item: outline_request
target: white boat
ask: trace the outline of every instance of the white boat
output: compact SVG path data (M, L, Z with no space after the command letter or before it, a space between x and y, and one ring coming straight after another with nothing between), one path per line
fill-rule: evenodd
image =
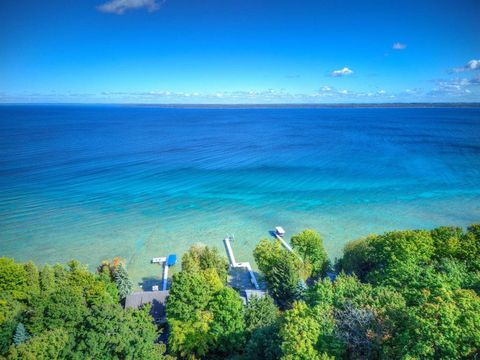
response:
M285 235L285 231L281 226L277 226L275 229L275 232L278 236L283 237Z

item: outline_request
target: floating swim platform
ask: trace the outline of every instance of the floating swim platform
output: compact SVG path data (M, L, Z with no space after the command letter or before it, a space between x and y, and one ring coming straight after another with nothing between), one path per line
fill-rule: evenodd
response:
M156 258L152 258L151 263L161 263L165 262L167 258L165 257L158 257Z

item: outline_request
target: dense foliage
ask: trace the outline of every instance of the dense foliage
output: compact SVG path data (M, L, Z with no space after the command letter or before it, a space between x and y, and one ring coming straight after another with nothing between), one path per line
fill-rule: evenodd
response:
M70 261L66 267L59 265L52 266L46 265L40 270L31 262L24 264L17 263L12 259L0 258L0 358L15 359L163 359L164 345L156 344L158 333L147 308L125 311L119 302L121 289L115 281L117 269L121 268L123 280L129 283L127 271L119 265L103 263L98 273L91 273L77 261Z
M269 292L263 297L253 297L245 304L238 292L228 286L228 263L216 249L198 245L193 246L182 258L182 270L174 275L167 303L168 350L171 355L164 355L165 346L157 343L158 331L149 314L149 309L123 310L119 302L133 289L120 259L103 263L94 275L77 262L71 262L66 266L45 266L39 271L33 263L20 264L6 258L0 258L0 356L9 359L160 359L175 356L181 359L235 359L239 360L314 359L477 359L480 355L480 225L472 225L465 230L457 227L441 227L431 230L408 230L387 232L351 242L345 246L343 257L336 262L334 275L320 237L314 230L307 230L291 237L292 252L285 249L279 241L266 239L259 242L253 254Z
M167 305L167 317L170 328L168 341L171 351L182 358L197 358L217 356L224 357L231 354L240 352L245 342L245 326L243 304L239 294L234 290L225 286L228 265L225 258L221 257L217 250L202 246L194 246L183 256L182 271L175 274Z

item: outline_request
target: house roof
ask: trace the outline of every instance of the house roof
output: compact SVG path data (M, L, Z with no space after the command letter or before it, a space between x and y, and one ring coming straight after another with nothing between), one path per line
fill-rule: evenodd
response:
M165 315L166 301L170 291L151 291L135 292L131 294L126 297L125 306L126 309L131 308L137 309L146 304L150 304L152 305L150 313L156 321L160 321L164 319Z

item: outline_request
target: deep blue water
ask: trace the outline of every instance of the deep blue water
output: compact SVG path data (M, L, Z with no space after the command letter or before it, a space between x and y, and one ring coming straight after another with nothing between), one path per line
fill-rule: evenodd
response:
M345 242L370 233L399 228L425 228L453 224L465 226L480 219L480 108L377 109L175 109L126 106L0 106L0 255L51 263L76 258L93 265L102 259L119 255L129 259L129 268L137 279L154 271L148 264L150 258L183 251L196 241L216 245L223 251L222 240L227 233L236 233L235 251L240 261L251 260L251 252L257 241L276 225L285 227L288 235L308 227L316 228L323 236L326 246L332 257L339 255Z

